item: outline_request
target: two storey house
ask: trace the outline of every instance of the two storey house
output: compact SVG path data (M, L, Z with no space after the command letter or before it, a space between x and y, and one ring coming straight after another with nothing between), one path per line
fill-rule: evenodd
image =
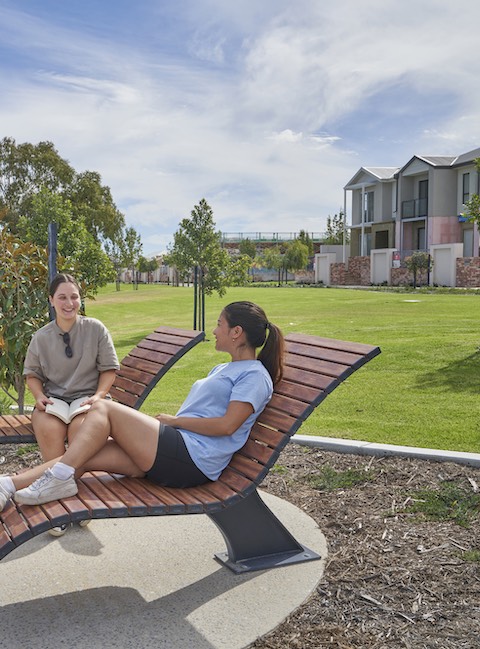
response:
M454 284L463 285L465 280L460 267L472 266L472 280L466 279L468 285L472 282L478 286L480 245L478 227L463 216L465 203L475 194L480 194L480 180L475 161L480 155L480 147L458 156L428 156L414 155L403 167L362 167L344 187L345 203L345 213L351 217L350 258L366 258L368 264L375 251L384 250L392 251L394 259L401 262L415 251L425 252L433 256L438 253L439 264L446 264L446 250L454 263ZM444 272L438 276L451 285ZM461 282L457 281L459 275L463 276Z

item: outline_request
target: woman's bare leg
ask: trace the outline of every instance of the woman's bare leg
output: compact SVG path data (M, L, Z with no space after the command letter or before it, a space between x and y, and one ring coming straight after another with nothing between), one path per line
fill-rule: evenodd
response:
M134 477L143 477L153 464L157 451L159 432L159 422L154 418L127 407L103 399L93 405L78 432L63 455L13 476L12 479L17 490L27 487L59 460L75 469L75 477L80 477L85 471L98 470L120 473Z
M73 440L73 439L79 430L85 419L87 412L80 414L73 418L73 419L70 423L67 428L67 440L69 445ZM64 450L62 453L63 454Z
M107 470L121 472L131 475L130 471L143 472L149 470L155 459L158 444L159 430L159 422L154 418L127 407L108 400L101 400L94 403L88 412L83 423L61 459L62 462L78 470ZM122 467L131 468L125 472Z
M35 409L32 413L32 424L37 442L43 459L46 462L62 455L65 451L65 442L67 434L67 426L58 417L39 410Z
M54 459L17 474L10 476L17 490L27 487L40 477L45 471L56 463L60 458Z

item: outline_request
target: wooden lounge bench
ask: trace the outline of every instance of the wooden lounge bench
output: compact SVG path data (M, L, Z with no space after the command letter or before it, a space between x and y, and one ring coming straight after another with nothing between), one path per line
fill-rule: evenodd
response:
M25 506L9 503L0 515L0 559L22 543L52 527L73 521L100 518L154 515L206 514L216 525L224 537L227 551L216 555L217 559L236 573L269 568L319 558L316 554L297 541L264 503L256 490L291 437L326 396L355 371L379 353L378 347L299 334L290 334L286 337L287 345L286 367L283 380L277 385L271 400L255 424L245 446L236 453L217 481L193 488L179 489L159 487L144 479L120 478L101 472L86 473L79 482L79 493L73 497L39 506Z
M121 366L116 375L114 383L110 391L112 398L118 402L139 409L152 390L171 367L194 346L205 339L205 332L179 329L168 327L159 327L141 341L136 346L121 362ZM0 444L29 443L35 442L30 415L0 415Z

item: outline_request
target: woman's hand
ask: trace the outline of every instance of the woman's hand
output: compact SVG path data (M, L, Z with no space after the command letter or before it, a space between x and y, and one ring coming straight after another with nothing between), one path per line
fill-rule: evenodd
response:
M177 418L175 416L163 413L161 413L155 417L162 423L173 427L177 427L177 423L176 422Z
M44 394L43 393L35 398L35 409L36 409L43 412L45 411L47 405L53 403L53 401Z

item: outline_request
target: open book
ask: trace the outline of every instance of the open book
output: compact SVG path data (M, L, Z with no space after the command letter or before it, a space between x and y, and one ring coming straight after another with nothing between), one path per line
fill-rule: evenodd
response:
M80 404L84 402L87 397L82 397L75 400L70 404L58 398L50 397L52 404L47 404L45 411L47 413L55 416L62 420L65 424L69 424L74 417L86 411L90 408L90 404L86 404L82 406Z

